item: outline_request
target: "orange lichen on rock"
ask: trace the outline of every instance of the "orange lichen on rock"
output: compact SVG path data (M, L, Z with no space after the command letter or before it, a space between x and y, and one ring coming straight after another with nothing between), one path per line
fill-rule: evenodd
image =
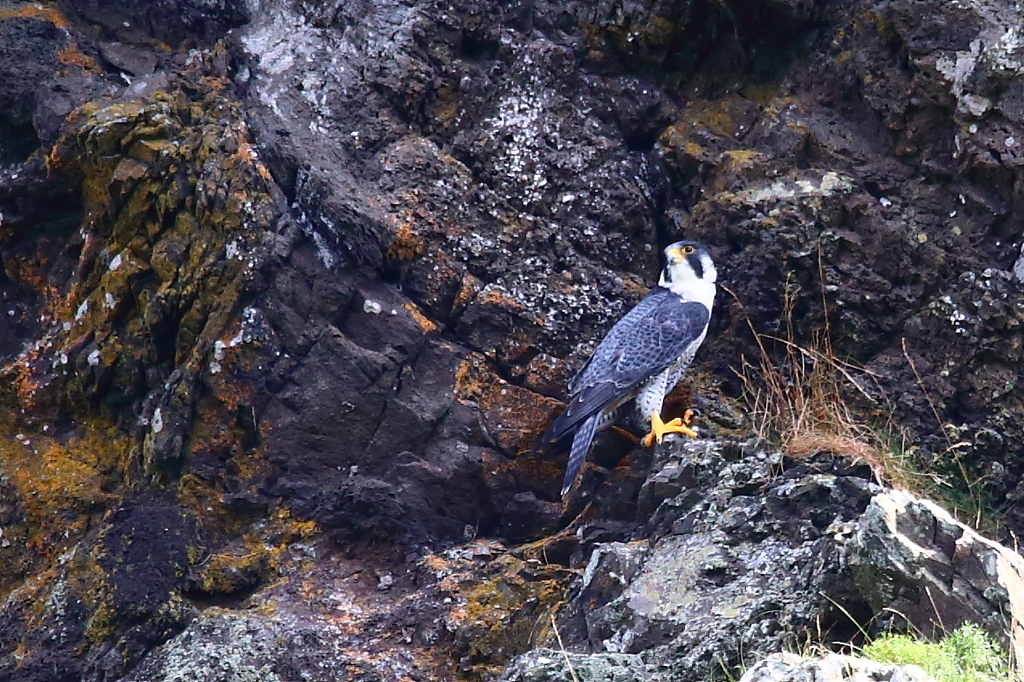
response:
M98 391L133 391L135 367L154 362L163 353L153 333L174 338L172 361L191 374L199 373L230 318L257 254L238 234L253 235L268 227L275 214L268 192L259 191L268 184L234 103L219 101L208 92L199 92L201 103L180 92L155 94L146 101L87 104L67 127L48 158L48 171L82 177L82 245L74 278L65 292L48 297L40 317L61 323L50 331L46 344L26 351L14 364L17 396L22 407L34 407L39 390L48 385L64 406L85 410L99 398ZM25 265L24 280L31 286L45 287L46 268ZM223 396L234 408L246 401L245 391L235 384L221 386ZM75 371L87 363L91 371ZM119 346L112 359L111 344ZM232 250L225 243L234 238Z
M15 361L2 368L0 372L0 379L10 392L4 392L12 398L12 402L21 410L33 415L38 413L38 399L40 391L44 386L47 378L36 372L35 365L42 355L43 343L36 342L28 345Z
M394 220L396 224L391 243L388 248L388 257L393 260L410 262L422 255L426 248L426 243L414 230L410 222L404 220L400 221Z
M571 378L568 365L564 360L544 353L540 353L530 361L522 370L523 385L530 390L547 395L564 395L568 383Z
M241 406L251 404L255 393L255 386L243 376L260 369L259 342L253 339L246 340L240 321L234 321L214 343L212 356L207 363L205 381L219 401L229 410L237 410Z
M257 172L264 181L268 183L274 182L268 168L259 158L255 146L245 137L239 140L239 147L238 154L253 164Z
M200 79L200 83L206 91L207 99L214 98L222 96L225 90L233 84L226 78L215 76L206 76ZM215 50L220 49L218 46Z
M477 295L484 285L480 279L467 272L462 278L458 292L456 294L452 307L453 312L458 313L462 311Z
M519 311L522 310L522 305L516 300L512 298L496 287L487 287L481 294L478 299L481 304L493 304L509 310Z
M437 325L424 315L420 308L411 302L407 302L403 305L410 313L413 318L423 329L427 333L431 333L437 330Z
M9 279L28 286L38 292L46 294L52 292L53 288L47 277L47 272L52 263L46 255L40 253L29 256L13 257L6 257L3 262L4 273Z
M495 374L483 356L474 353L462 361L456 373L455 395L458 400L477 403L484 414L490 432L499 446L507 452L513 453L533 444L552 417L561 407L561 403L510 383Z
M66 30L70 27L67 20L56 7L49 3L25 3L15 8L0 8L0 21L14 17L31 18L49 22L59 29Z
M229 420L223 419L218 407L211 406L212 401L203 401L197 408L198 419L193 427L190 449L192 452L201 450L229 457L240 448L240 439L239 428Z
M69 437L59 439L45 432L23 432L0 438L0 467L12 482L25 505L27 521L31 530L30 545L45 553L62 547L62 542L81 533L87 526L90 513L98 511L113 499L108 489L124 475L128 464L129 440L112 425L88 425Z
M69 38L67 45L58 51L57 58L60 63L69 66L74 66L84 70L91 71L97 73L102 73L102 69L94 58L81 52L76 42L73 38Z

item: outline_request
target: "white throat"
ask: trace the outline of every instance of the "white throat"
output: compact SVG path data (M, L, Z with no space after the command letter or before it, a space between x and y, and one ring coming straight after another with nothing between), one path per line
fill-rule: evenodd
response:
M667 284L662 277L659 285L670 290L686 301L692 301L701 303L711 310L713 306L717 290L715 282L692 277L676 279Z

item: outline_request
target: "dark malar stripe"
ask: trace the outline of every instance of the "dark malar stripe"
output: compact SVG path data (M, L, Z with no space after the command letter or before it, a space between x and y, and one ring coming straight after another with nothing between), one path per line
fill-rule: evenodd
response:
M695 252L687 256L687 260L693 269L696 275L699 279L703 279L704 273L704 269L702 261L698 252Z

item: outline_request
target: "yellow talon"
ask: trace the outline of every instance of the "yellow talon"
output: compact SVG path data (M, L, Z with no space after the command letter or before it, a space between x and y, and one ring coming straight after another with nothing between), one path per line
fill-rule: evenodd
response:
M669 433L682 433L692 438L697 438L698 434L689 426L692 422L693 410L687 410L682 419L678 418L674 419L667 423L663 422L658 414L653 415L651 419L651 430L644 438L644 446L651 447L656 439L658 443L661 443L664 436Z

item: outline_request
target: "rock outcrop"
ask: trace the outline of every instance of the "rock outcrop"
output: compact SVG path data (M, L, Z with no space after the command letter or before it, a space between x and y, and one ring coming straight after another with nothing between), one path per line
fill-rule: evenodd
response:
M650 519L632 544L602 543L594 548L583 576L561 616L597 651L641 654L674 680L702 680L723 669L730 669L744 653L775 651L795 643L797 634L818 628L839 642L851 636L849 618L836 604L859 615L867 612L852 584L843 552L835 537L841 527L861 516L874 490L863 474L831 460L790 468L780 476L774 473L783 463L765 453L709 443L684 444L662 451L640 496Z
M976 622L1008 637L1016 660L1024 660L1024 571L1024 561L1018 553L982 537L930 501L918 499L902 491L891 491L873 498L850 541L849 560L860 590L877 614L886 611L883 621L896 616L896 626L908 618L919 632L936 635L948 630L946 623Z
M750 667L739 680L743 682L842 682L849 680L868 682L934 682L933 678L916 666L890 666L859 658L834 654L823 657L804 657L791 653L781 653L772 655ZM576 656L563 657L559 652L550 650L538 650L522 658L508 670L502 682L570 682L575 679L604 680L611 682L645 682L654 678L642 668L632 667L618 655L593 656L582 659ZM568 664L574 665L571 673Z
M843 680L854 679L870 682L933 682L933 678L916 666L887 666L864 659L834 654L819 658L805 659L797 655L784 653L773 655L752 667L741 677L741 682L800 682L814 680L818 682L839 682Z
M797 462L750 438L733 369L760 352L750 329L807 343L828 324L834 351L867 369L863 406L899 426L920 466L999 508L1006 532L1024 533L1021 239L1024 58L1018 34L1021 9L1003 0L858 2L647 3L227 0L42 4L14 0L0 6L0 680L168 679L210 661L237 661L238 676L318 677L329 664L347 665L353 679L497 678L511 660L561 635L574 660L619 679L693 679L756 648L766 654L810 631L848 637L895 599L918 626L930 624L924 593L989 629L1009 631L1019 561L924 503L882 494L866 469L829 450ZM557 496L564 461L533 456L528 449L560 405L565 383L607 329L647 291L661 246L683 235L709 244L725 284L700 361L676 397L703 408L705 441L644 452L625 431L607 433L566 505ZM282 640L307 643L295 659L282 652Z
M566 603L556 615L563 643L573 654L572 665L598 671L609 679L704 681L722 673L746 668L765 655L805 647L808 642L858 642L869 627L873 633L910 628L916 632L940 634L972 621L1021 654L1024 558L984 538L930 502L871 483L869 468L826 456L795 462L745 443L675 442L658 450L640 496L639 517L649 520L628 539L594 544L582 575L571 586ZM568 667L560 656L542 648L518 658L506 672L506 680L559 679ZM812 668L782 658L765 668L766 675L786 670L781 679L812 679ZM841 657L821 662L822 680L841 671L847 659Z

